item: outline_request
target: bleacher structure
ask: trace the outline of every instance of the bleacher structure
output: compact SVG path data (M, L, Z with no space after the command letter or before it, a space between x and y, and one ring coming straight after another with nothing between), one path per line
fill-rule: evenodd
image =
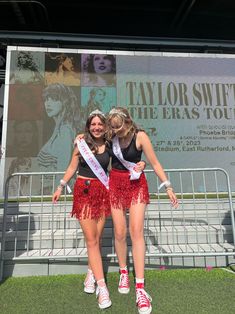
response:
M222 267L234 262L235 249L233 200L228 175L222 168L201 168L199 169L172 169L166 171L175 188L180 203L179 208L175 209L171 207L164 191L156 192L159 183L152 170L146 170L150 189L151 201L147 207L144 228L144 232L146 243L146 267L152 268L167 267ZM65 194L57 204L51 203L51 196L45 196L43 192L39 195L32 195L32 189L35 178L41 185L40 191L44 191L43 186L46 178L51 177L52 191L56 185L58 178L63 173L19 173L11 176L7 181L5 191L5 200L1 215L1 241L1 278L12 276L40 275L68 273L79 273L85 270L87 262L87 252L84 237L79 222L70 215L72 204L72 196ZM106 223L102 239L102 254L106 269L117 269L117 260L114 245L114 234L111 216ZM29 179L28 195L20 195L20 189L22 178L27 175ZM10 183L13 178L18 180L18 188L16 195L12 196L10 190ZM128 235L128 253L130 267L132 268L131 241Z

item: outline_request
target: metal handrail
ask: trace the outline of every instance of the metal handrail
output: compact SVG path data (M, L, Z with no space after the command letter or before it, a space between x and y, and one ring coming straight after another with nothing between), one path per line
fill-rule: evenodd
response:
M53 185L57 175L60 176L65 172L29 172L25 173L15 173L8 177L5 183L4 194L4 208L2 230L2 245L0 259L0 280L2 280L4 267L4 260L6 237L7 211L9 200L9 187L10 181L13 177L17 176L21 179L21 176L43 176L41 177L51 175L53 178ZM180 175L180 181L182 186L182 174L185 173L198 173L202 172L204 177L204 172L215 172L213 173L221 172L225 176L226 186L226 190L225 192L228 198L228 202L230 210L232 230L233 242L235 248L235 229L234 214L231 190L229 176L225 170L221 168L188 168L186 169L165 169L165 172L170 175L175 173ZM184 252L176 252L174 251L170 253L163 251L155 253L151 253L147 252L145 257L151 257L155 256L160 257L169 256L173 257L178 256L230 256L235 255L235 251L226 252L225 250L221 252L215 252L211 251L205 252L192 252L188 251ZM66 255L64 246L63 250L64 254L60 255L53 255L53 247L52 248L52 255L42 256L40 248L40 255L32 257L29 256L25 257L18 257L15 255L14 259L24 260L31 259L37 260L44 259L50 260L53 259L64 259L79 258L79 255L77 254ZM54 222L54 213L52 208L52 219L51 242L53 246L53 238L54 236L53 230ZM29 238L30 218L29 218L28 223L27 242L27 251L29 251ZM184 196L183 187L181 186L180 192L177 192L177 195L180 195L182 200ZM195 221L195 231L197 234L197 229L199 221L196 216ZM107 254L107 257L116 257L115 253L112 249L112 253ZM155 171L146 169L145 172L147 175L152 173ZM42 190L42 195L39 196L42 198L42 204L44 200L43 189ZM15 251L17 248L17 234L16 236ZM216 183L216 193L218 194L217 181ZM31 201L34 195L30 195L29 200ZM162 198L156 193L158 200ZM64 233L64 243L66 240L66 236ZM186 236L186 231L184 228L184 236ZM40 244L42 240L40 231ZM186 220L184 214L183 212L183 219ZM220 222L220 232L222 227ZM17 196L20 199L19 192ZM31 212L28 213L31 218ZM208 217L208 213L206 213L207 219ZM173 215L170 219L174 219ZM42 187L43 185L43 179L42 181ZM210 231L208 225L208 229L210 233ZM41 216L43 213L41 211ZM64 219L66 220L66 216ZM147 220L149 219L147 216ZM30 209L31 211L31 204ZM31 182L32 185L32 179Z

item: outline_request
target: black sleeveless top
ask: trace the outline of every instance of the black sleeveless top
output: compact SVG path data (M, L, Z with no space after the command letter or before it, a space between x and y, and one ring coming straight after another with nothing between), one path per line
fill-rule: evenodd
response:
M80 157L79 160L78 171L78 175L89 178L97 178L97 177L88 165L84 159ZM110 149L106 147L105 151L103 153L97 154L94 155L104 170L107 175L108 170L108 168L107 170L110 160Z
M128 147L121 149L122 155L123 153L123 158L128 161L136 163L140 161L141 159L142 154L142 150L138 150L136 146L136 134L135 134L132 139ZM115 155L112 149L112 168L120 170L128 170L124 166Z

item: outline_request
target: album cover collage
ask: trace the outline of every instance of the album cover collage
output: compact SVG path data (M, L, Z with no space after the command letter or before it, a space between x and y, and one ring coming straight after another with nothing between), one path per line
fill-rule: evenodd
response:
M90 112L96 109L106 113L116 105L116 55L88 54L17 50L11 52L9 84L8 107L5 158L5 179L12 173L37 171L44 172L64 171L68 166L73 149L74 139L77 133L83 132L86 120ZM24 186L28 190L28 182L23 183L22 176L21 183L22 190L20 194L25 195ZM18 185L16 181L15 188L11 187L13 195ZM30 177L25 177L26 182Z

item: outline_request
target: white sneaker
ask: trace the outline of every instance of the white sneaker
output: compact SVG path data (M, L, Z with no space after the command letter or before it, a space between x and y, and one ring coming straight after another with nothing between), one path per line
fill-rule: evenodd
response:
M87 294L91 294L95 292L95 278L91 270L89 268L88 271L86 278L84 282L84 292L89 293Z
M106 285L102 286L97 286L96 291L96 296L98 299L98 304L100 309L105 309L111 306L112 304L111 300L110 299L108 290Z

